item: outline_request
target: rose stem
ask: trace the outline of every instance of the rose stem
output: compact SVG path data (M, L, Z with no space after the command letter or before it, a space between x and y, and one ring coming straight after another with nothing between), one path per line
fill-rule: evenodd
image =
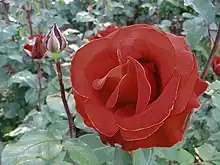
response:
M26 6L26 16L28 27L29 27L30 35L31 37L33 34L33 29L31 21L31 15L30 10L31 12L31 7L29 1L27 1Z
M208 72L208 70L212 63L213 59L215 55L215 53L217 49L220 38L220 25L219 23L217 34L215 39L214 44L211 51L207 62L203 71L201 75L201 79L205 79L206 76Z
M58 60L54 63L56 64L57 72L59 83L61 94L61 96L63 103L68 119L69 127L70 137L72 138L76 136L75 129L75 127L73 123L72 115L69 108L66 98L64 86L62 77L62 73L61 64L59 60Z
M41 80L41 64L39 60L37 68L38 80L39 87L38 92L38 102L37 111L41 111L41 93L42 89Z
M207 62L203 71L201 75L201 79L203 79L204 80L208 72L208 70L212 63L213 59L215 55L215 53L217 49L220 38L220 22L219 24L216 37L214 43L214 44L211 51ZM186 121L184 131L186 132L188 129L192 120L192 115L193 117L194 110L191 110L188 116L188 119Z

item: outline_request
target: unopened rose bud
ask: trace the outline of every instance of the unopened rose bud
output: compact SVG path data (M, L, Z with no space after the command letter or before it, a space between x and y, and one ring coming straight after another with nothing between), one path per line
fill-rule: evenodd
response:
M47 50L53 53L57 53L62 51L66 48L67 44L67 42L64 36L59 29L56 24L54 24L48 34L45 36L44 41L45 45Z

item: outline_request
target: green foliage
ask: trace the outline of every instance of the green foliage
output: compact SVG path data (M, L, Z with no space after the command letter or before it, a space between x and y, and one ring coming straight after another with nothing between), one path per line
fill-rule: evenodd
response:
M31 10L31 18L34 34L46 34L53 23L57 23L67 38L69 47L61 55L64 84L69 106L73 115L78 138L69 140L68 124L67 117L61 100L58 79L54 70L53 62L50 58L38 60L33 60L23 52L23 45L28 42L30 31L27 21L25 6L26 1L10 1L10 6L5 14L0 10L0 65L1 69L0 76L0 154L0 165L70 165L74 163L78 165L166 165L170 162L174 165L195 165L200 163L207 165L220 165L220 90L220 83L211 70L208 79L210 83L207 91L201 98L202 106L196 111L191 125L182 142L170 148L161 148L139 149L131 153L125 152L118 146L103 145L96 131L87 127L75 109L75 102L72 94L69 71L72 56L82 45L88 41L88 37L94 34L106 25L113 23L121 25L128 25L138 23L148 23L178 35L185 35L191 48L195 53L200 64L199 68L203 68L209 56L210 49L216 34L220 13L220 2L216 0L214 5L211 0L127 0L102 0L75 0L67 4L62 0L57 1L47 0L40 1L30 0ZM36 111L39 99L41 103L41 111ZM40 86L38 68L39 62L41 66ZM41 87L41 93L40 99L38 95ZM0 0L0 9L3 4ZM4 18L9 17L9 22Z

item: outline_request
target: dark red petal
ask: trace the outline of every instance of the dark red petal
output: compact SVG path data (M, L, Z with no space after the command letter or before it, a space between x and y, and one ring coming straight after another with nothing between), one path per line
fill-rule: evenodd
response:
M129 38L122 40L119 44L117 48L117 54L119 58L120 62L124 63L125 62L127 61L127 57L132 57L137 60L142 58L146 58L146 60L150 60L147 57L149 53L148 47L146 43L143 41L138 39L132 38Z
M97 101L89 99L89 100L86 101L84 107L85 105L85 110L87 115L91 122L93 126L94 127L95 127L97 131L109 137L113 136L118 130L119 129L115 121L115 119L113 111L110 110L112 109L107 109L104 104L100 103L97 99Z
M24 49L26 49L30 51L32 51L32 45L26 44L24 45Z
M161 123L161 124L153 126L153 127L138 131L132 131L120 129L120 132L123 140L128 141L134 141L141 140L145 139L149 137L157 131L158 131L158 129L165 123Z
M119 127L125 130L133 131L137 131L152 127L153 126L160 124L165 121L170 114L173 109L175 101L176 101L177 93L179 85L180 77L177 73L175 73L172 78L170 82L168 84L164 89L158 99L157 99L153 102L147 107L146 107L145 111L140 114L129 117L121 115L123 113L119 111L116 112L116 120Z
M194 91L188 103L187 108L189 109L198 108L200 105L198 99L198 97Z
M191 96L194 92L194 88L197 80L197 74L198 70L196 62L193 55L189 52L184 51L182 52L177 52L178 54L178 65L177 70L179 74L180 72L181 77L180 86L178 91L177 96L176 102L173 110L171 114L171 115L175 115L182 112L186 107Z
M128 67L127 72L122 78L110 96L106 104L107 107L113 107L116 103L129 104L135 104L137 101L138 91L136 74L136 70L134 65L129 61L128 63Z
M87 44L83 47L77 51L72 60L70 72L72 85L75 91L81 95L91 98L93 94L94 90L91 86L92 86L92 81L96 79L100 78L106 75L108 71L114 67L108 65L112 65L112 63L115 63L113 55L114 55L114 52L112 52L108 53L110 48L111 43L108 39L104 38L101 38L103 39L93 41ZM96 71L102 72L98 74L97 74ZM99 60L97 56L101 58ZM108 60L108 62L102 62L105 61ZM111 55L109 58L109 54ZM116 55L115 56L117 59ZM95 59L96 61L93 60ZM86 71L87 73L84 72Z
M28 56L32 57L32 52L31 54L32 50L32 46L28 44L25 44L24 49L25 52Z
M32 48L32 57L35 58L40 58L44 57L44 56L46 52L46 50L43 44L41 39L40 38L36 38L35 43Z
M85 124L89 127L93 127L93 126L85 111L84 105L86 100L86 99L76 93L74 93L74 97L76 104L76 109L79 114L80 114L83 119Z
M148 81L149 81L151 88L151 94L150 103L156 99L160 93L160 85L159 81L161 81L157 79L155 65L154 63L143 63L140 65L142 65L145 71L146 76Z
M185 37L181 36L177 36L173 34L169 33L167 33L167 35L170 40L174 46L175 50L179 51L183 51L187 50L185 51L190 51L190 48L185 39Z
M120 65L110 70L103 78L97 79L92 82L92 85L94 89L99 90L103 87L106 81L115 81L119 82L122 77L123 77L126 72L127 68L127 63Z
M199 77L196 82L195 89L194 89L197 96L199 96L203 93L205 92L205 91L208 87L208 83L207 83L201 79Z
M151 87L149 81L147 79L144 68L142 67L140 63L133 58L129 58L135 67L136 71L136 75L137 83L138 93L136 107L136 114L139 114L143 112L147 106L148 102L150 101L151 91Z
M147 44L149 49L149 53L147 57L151 62L155 62L155 63L157 67L159 77L160 75L161 85L162 89L167 85L171 78L176 68L176 57L175 50L172 43L170 41L166 34L154 28L150 27L144 28L145 27L141 27L135 29L131 31L129 37L130 37L142 40Z
M162 126L155 132L147 138L140 140L129 141L123 140L121 133L122 132L118 132L112 137L106 137L105 135L101 134L100 135L101 140L105 143L115 144L116 143L120 144L125 151L130 151L135 150L141 148L163 147L170 147L181 141L183 137L184 131L185 120L190 110L191 109L187 109L180 113L179 114L168 118Z
M168 118L165 122L163 126L157 131L148 138L143 140L134 141L130 142L124 141L122 144L123 149L128 151L133 150L140 148L162 147L170 147L182 140L184 132L184 127L186 116L188 115L189 109L186 109L186 110L179 114Z

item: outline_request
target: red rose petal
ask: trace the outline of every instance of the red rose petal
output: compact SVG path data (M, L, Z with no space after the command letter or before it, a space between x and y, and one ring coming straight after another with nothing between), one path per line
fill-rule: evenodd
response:
M198 102L198 97L194 91L188 103L187 108L188 109L198 108L200 105L199 100Z
M93 126L85 111L84 104L86 100L86 99L82 97L76 93L74 93L74 97L76 104L76 109L77 111L80 115L84 121L85 124L89 127L93 127Z
M128 38L120 42L117 49L117 53L119 57L120 62L124 63L125 62L127 61L127 57L132 57L137 60L142 58L146 58L148 61L147 56L149 53L148 46L142 41L138 39L132 38Z
M180 77L179 75L175 73L170 81L161 94L158 99L153 102L147 107L145 111L140 114L129 117L123 116L118 111L114 114L116 114L116 121L120 128L131 131L139 131L159 124L163 122L170 114L174 106L175 100L176 102L177 93L179 85Z
M140 65L142 65L145 71L146 76L148 81L149 81L151 88L151 95L150 100L149 104L150 103L155 100L158 96L160 92L160 86L159 81L161 81L157 79L155 72L156 71L155 68L155 64L151 63L143 63Z
M146 77L144 68L141 66L139 62L132 58L129 58L135 67L136 71L137 85L138 91L138 95L136 107L136 114L139 114L144 111L150 99L151 93L151 87L149 82Z
M127 68L127 63L120 65L110 70L103 78L94 80L92 83L93 88L97 90L100 90L104 85L106 81L115 81L119 82L120 80L126 72Z
M145 139L149 137L159 129L164 123L161 123L161 124L154 126L150 128L138 131L131 131L120 129L120 132L123 140L128 141L132 141L141 140Z
M158 71L158 75L160 75L161 85L162 89L165 87L170 80L176 68L176 59L175 50L172 43L171 43L166 34L154 28L149 28L151 27L145 28L142 27L134 29L128 37L135 38L142 40L147 44L149 49L149 53L146 58L150 61L155 63L157 67ZM159 41L160 43L157 42Z
M178 142L182 140L184 132L184 130L185 120L190 110L191 109L187 109L180 113L179 114L168 118L162 126L155 132L150 136L147 138L141 140L129 141L123 140L121 133L122 132L118 132L112 137L108 137L100 133L100 137L104 144L108 143L113 144L117 143L120 144L125 151L130 151L135 150L139 148L143 148L162 147L170 147L174 145Z
M179 90L177 96L176 102L173 110L171 114L171 115L175 115L182 112L186 107L190 98L194 91L194 89L197 79L197 74L198 70L197 65L195 61L194 56L189 52L179 52L178 56L178 66L177 71L180 73L181 77L180 85Z
M32 51L32 46L28 44L25 44L24 49L25 53L29 56L32 57L31 53Z
M181 36L177 36L173 34L169 33L167 33L167 35L170 40L174 46L175 50L179 51L183 51L187 50L185 51L190 51L190 48L185 39L185 37Z
M98 101L90 100L90 99L86 101L84 105L85 107L85 111L92 124L98 131L99 132L109 137L113 136L118 130L119 129L115 121L114 113L110 110L112 109L107 109L103 104ZM104 124L105 123L107 124Z
M108 57L109 54L114 55L114 54L115 53L108 49L110 49L111 42L107 39L105 38L101 38L103 39L96 40L89 43L82 48L77 51L72 60L70 72L71 74L71 79L72 85L75 91L81 95L91 98L93 95L94 90L92 87L92 81L101 77L105 76L110 69L115 68L111 66L108 65L111 65L117 61L110 62L116 58L112 58ZM96 74L95 71L101 71L100 75ZM93 59L95 58L97 60L96 63ZM98 59L97 58L97 53L99 58L100 57L102 58ZM107 62L102 62L106 60L110 60ZM86 76L85 70L86 68L87 74ZM94 61L92 64L90 61ZM91 73L89 75L89 69ZM94 75L97 78L93 78Z
M205 92L205 91L208 87L208 83L207 83L201 79L199 77L196 82L195 89L194 89L197 96L199 96L203 93Z

